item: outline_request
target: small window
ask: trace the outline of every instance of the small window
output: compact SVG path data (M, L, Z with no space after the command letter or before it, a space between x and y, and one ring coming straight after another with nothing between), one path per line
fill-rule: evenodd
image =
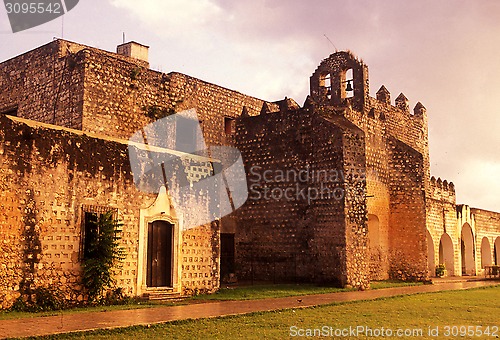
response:
M92 243L97 239L99 231L98 228L98 223L99 217L97 213L89 212L84 212L84 217L83 215L84 221L83 232L84 236L83 243L83 259L87 259L91 257L90 256L89 250Z
M234 118L230 117L225 117L224 120L224 130L226 135L233 135L235 132L235 122Z
M0 110L0 114L8 115L13 116L17 116L18 114L18 106L14 106L14 107L7 108L2 110Z
M113 218L117 219L118 211L116 208L112 208L100 206L96 206L84 205L82 208L82 222L81 235L80 256L81 260L89 258L91 254L89 252L90 247L91 243L97 239L99 232L98 226L98 222L101 216L111 211L113 214Z

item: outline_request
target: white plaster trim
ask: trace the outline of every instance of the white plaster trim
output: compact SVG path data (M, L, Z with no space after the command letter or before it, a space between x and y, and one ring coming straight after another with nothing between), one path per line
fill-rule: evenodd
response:
M181 293L181 268L180 264L182 232L182 219L177 218L175 211L171 208L170 199L168 194L166 188L162 186L154 203L148 207L140 210L139 240L137 266L137 276L136 289L137 295L141 295L146 292L150 291L167 290L176 293ZM148 224L156 220L167 221L173 225L173 236L172 277L172 287L161 288L153 287L150 288L146 286L147 256L147 236Z

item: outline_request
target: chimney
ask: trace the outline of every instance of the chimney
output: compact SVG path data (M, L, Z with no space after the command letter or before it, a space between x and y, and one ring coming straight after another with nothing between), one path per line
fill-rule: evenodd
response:
M149 46L146 46L133 41L126 43L117 46L117 54L137 59L148 63L148 54Z

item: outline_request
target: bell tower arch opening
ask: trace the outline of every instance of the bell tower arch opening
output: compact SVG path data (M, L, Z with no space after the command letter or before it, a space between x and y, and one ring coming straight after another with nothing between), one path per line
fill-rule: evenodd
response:
M332 89L331 79L331 75L328 73L324 74L321 74L319 80L319 88L322 94L322 96L324 96L329 100L331 99Z
M341 86L342 96L342 98L351 98L355 95L354 94L353 71L351 67L350 69L346 70L344 74L344 79L343 83L345 83L345 86Z
M311 97L316 103L336 106L351 105L353 109L362 112L364 108L364 104L368 101L369 94L368 79L368 68L362 61L358 59L349 51L341 51L331 55L326 59L322 61L310 79L310 93Z

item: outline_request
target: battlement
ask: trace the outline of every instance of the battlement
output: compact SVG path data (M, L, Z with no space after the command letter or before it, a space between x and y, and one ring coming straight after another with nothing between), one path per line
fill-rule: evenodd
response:
M392 104L391 99L391 93L383 84L378 90L375 98L369 95L369 85L368 66L350 51L341 51L332 54L322 61L310 78L310 98L305 102L315 106L327 116L341 116L357 126L364 131L369 140L367 144L370 148L376 149L378 145L372 145L371 140L375 141L380 136L384 138L394 137L408 145L422 154L424 158L425 183L429 180L430 175L428 157L428 126L426 108L422 103L418 102L410 112L409 99L401 92Z
M369 96L369 87L368 66L350 51L340 51L330 55L328 58L324 59L316 69L310 79L310 91L311 97L317 104L325 104L337 106L342 105L349 105L355 110L362 113L366 113L375 108L381 111L392 111L397 110L404 113L410 114L408 98L401 92L395 100L394 106L391 103L391 94L383 84L376 94L376 98ZM413 114L416 116L425 114L425 107L419 103L415 108Z
M441 201L447 201L451 203L455 204L456 198L455 187L453 182L449 182L438 177L437 180L433 175L430 180L430 191L431 195L430 198Z

